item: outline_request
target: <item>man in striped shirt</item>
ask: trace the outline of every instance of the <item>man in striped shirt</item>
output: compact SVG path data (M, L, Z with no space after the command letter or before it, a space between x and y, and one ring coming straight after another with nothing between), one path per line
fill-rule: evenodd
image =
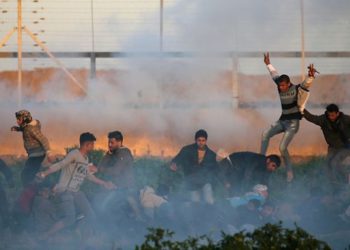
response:
M280 149L281 155L287 170L287 181L290 182L293 178L293 172L290 161L290 156L288 150L288 146L299 129L299 123L302 118L302 114L309 95L309 89L315 77L316 70L311 63L308 67L308 77L300 84L295 85L291 83L288 75L279 75L274 67L270 64L269 52L264 55L264 62L268 69L273 80L277 86L282 108L282 113L278 121L277 121L268 129L263 133L261 145L261 154L266 154L270 138L280 133L284 133L279 149Z

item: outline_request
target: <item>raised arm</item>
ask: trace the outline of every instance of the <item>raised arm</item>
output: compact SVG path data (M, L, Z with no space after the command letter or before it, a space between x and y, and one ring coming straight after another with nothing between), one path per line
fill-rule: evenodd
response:
M304 109L304 118L308 121L317 125L320 126L322 125L322 116L319 116L311 114L308 110Z
M320 73L315 69L313 64L310 64L308 67L308 77L300 84L302 88L308 90L311 86L313 82L313 81L315 78L315 74L318 73Z
M272 78L275 82L277 85L277 80L279 77L279 75L277 71L272 65L270 61L269 53L267 52L268 53L264 54L264 62L267 67L268 70Z

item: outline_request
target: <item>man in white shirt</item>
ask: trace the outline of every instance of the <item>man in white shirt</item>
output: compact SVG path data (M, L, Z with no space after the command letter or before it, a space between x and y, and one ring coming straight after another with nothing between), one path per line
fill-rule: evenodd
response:
M89 164L88 155L94 148L94 144L96 140L95 136L90 133L84 133L80 135L80 148L70 151L65 158L61 161L52 165L46 170L38 173L37 176L42 179L55 172L61 170L60 178L55 188L56 196L58 203L58 209L61 213L60 219L43 235L41 237L42 241L53 235L64 228L74 224L76 217L76 210L83 214L88 223L91 228L94 224L95 218L95 214L91 206L84 193L79 189L85 178L108 189L114 189L115 185L110 182L106 182L94 176L92 170L95 167L91 164Z

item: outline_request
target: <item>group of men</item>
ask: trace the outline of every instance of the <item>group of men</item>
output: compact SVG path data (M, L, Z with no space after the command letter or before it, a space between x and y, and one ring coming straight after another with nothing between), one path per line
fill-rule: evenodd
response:
M287 181L291 181L294 178L288 150L288 146L299 129L300 120L304 117L308 121L321 127L323 133L328 146L328 152L327 157L328 165L327 172L328 178L334 187L350 181L347 168L343 162L350 154L350 116L346 115L339 111L339 107L335 104L328 105L324 114L319 116L311 114L305 107L309 96L309 89L315 77L315 73L319 73L311 63L308 67L308 76L301 84L295 85L292 84L288 75L278 75L277 71L272 65L270 61L269 52L264 55L264 61L273 79L277 86L282 108L282 113L278 121L263 133L260 153L266 154L270 138L277 134L284 133L283 137L280 144L280 152L287 170Z
M170 166L171 171L182 171L184 178L184 186L187 191L189 200L193 202L198 202L202 201L207 204L214 204L213 184L215 180L221 180L229 195L240 195L251 190L256 184L268 185L269 176L282 164L279 155L266 155L270 138L279 133L284 133L280 146L281 155L286 167L288 181L293 180L293 172L287 147L299 129L299 122L303 118L321 127L329 148L328 152L330 181L337 181L335 174L340 174L343 182L347 181L348 174L341 162L349 155L350 147L350 117L340 112L338 107L334 104L328 105L325 114L319 116L311 114L305 107L309 94L309 89L317 71L312 64L308 67L308 78L300 84L294 86L287 75L279 75L270 62L269 53L264 55L264 61L277 87L282 107L282 114L278 121L263 133L260 153L246 152L238 152L223 156L214 152L207 145L208 135L206 131L201 129L196 132L194 138L194 143L184 147L180 151L171 161ZM133 164L134 160L130 150L123 145L123 135L118 130L108 133L108 151L103 157L100 163L95 166L89 162L88 155L93 150L96 139L94 135L88 132L80 135L79 148L71 150L62 161L56 162L50 151L49 141L41 132L41 126L38 120L33 119L29 111L23 110L16 112L17 126L11 128L12 131L22 132L24 144L28 157L21 175L22 184L24 189L19 199L19 204L28 209L34 204L40 209L47 211L51 204L44 198L48 195L40 187L47 177L56 172L60 171L60 178L52 190L55 195L55 202L58 213L53 221L40 229L44 232L39 237L44 240L75 223L81 213L91 227L91 233L94 229L96 217L95 212L85 194L79 188L86 179L110 191L101 192L99 196L102 214L112 201L122 198L129 206L136 218L140 217L140 206L139 195L133 171ZM5 175L11 184L14 183L10 172L0 160L0 169ZM5 219L8 212L5 203L1 203L1 213ZM0 186L0 197L3 201L7 201L3 190ZM103 173L104 179L95 176L96 172ZM33 200L39 193L39 199L29 204L28 200ZM28 199L28 192L34 198ZM36 212L40 218L41 213Z

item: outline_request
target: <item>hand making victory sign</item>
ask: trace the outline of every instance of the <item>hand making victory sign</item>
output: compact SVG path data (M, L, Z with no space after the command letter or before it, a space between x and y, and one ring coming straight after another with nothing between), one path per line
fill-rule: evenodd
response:
M308 76L311 77L315 77L316 72L317 73L320 74L316 69L315 67L314 69L314 64L310 64L308 67Z

